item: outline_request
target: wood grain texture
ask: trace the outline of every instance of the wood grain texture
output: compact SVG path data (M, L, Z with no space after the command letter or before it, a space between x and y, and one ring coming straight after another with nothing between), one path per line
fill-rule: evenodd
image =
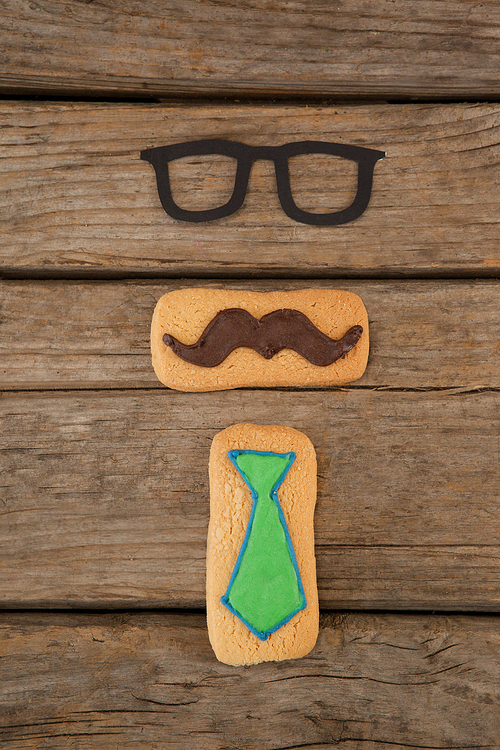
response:
M340 288L359 294L367 308L370 322L370 355L367 370L354 387L427 388L500 388L500 382L500 283L496 281L437 282L433 281L372 282L306 281L246 281L181 280L177 282L117 282L5 281L0 283L0 386L5 389L128 388L163 388L152 369L149 336L150 323L155 304L164 293L186 286L220 287L262 291L308 288Z
M310 655L300 660L236 668L218 663L211 649L203 616L195 615L3 615L0 619L0 693L3 706L0 735L5 750L51 749L110 750L133 748L220 750L293 750L340 746L348 750L393 750L398 747L467 750L489 750L500 745L500 664L499 660L500 626L494 617L323 615L318 643Z
M4 230L0 238L0 265L5 273L108 275L144 274L222 276L263 275L306 277L414 275L500 275L498 243L500 220L500 168L499 163L500 105L393 105L334 107L183 106L112 104L29 104L18 102L1 105L2 145L0 168L0 209ZM272 162L255 162L244 207L231 216L212 223L190 224L171 219L160 206L153 167L139 158L140 149L181 141L212 137L237 140L256 145L270 145L307 139L342 142L386 151L386 158L376 164L371 201L362 217L339 227L318 227L296 223L282 212L278 199ZM315 158L294 162L291 173L302 207L324 211L338 209L350 203L356 183L355 171ZM226 202L232 189L231 168L223 162L180 160L174 178L174 191L181 206L204 208Z
M499 610L500 551L498 410L499 392L433 392L339 391L307 393L243 391L212 394L184 394L166 391L3 394L2 401L2 485L0 562L1 600L5 607L105 607L204 606L205 548L208 520L208 453L213 436L228 425L243 422L287 424L302 431L311 439L317 451L319 480L315 533L321 607L336 608Z
M500 12L495 0L482 2L437 0L364 2L360 0L349 2L250 0L240 2L200 0L103 0L99 2L3 0L0 18L3 69L0 79L2 92L83 95L109 95L124 96L276 94L390 97L482 98L498 96Z

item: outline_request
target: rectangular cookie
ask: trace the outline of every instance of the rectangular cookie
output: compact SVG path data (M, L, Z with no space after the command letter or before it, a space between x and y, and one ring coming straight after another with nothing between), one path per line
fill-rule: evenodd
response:
M312 649L317 639L319 614L315 563L313 518L316 499L317 466L314 447L306 435L288 426L236 424L217 434L212 443L209 465L210 487L210 517L207 546L207 618L209 638L217 658L224 663L237 666L302 657Z
M306 387L344 385L362 376L367 364L369 345L367 312L359 296L350 292L327 289L309 289L281 292L256 292L202 288L186 288L165 294L159 301L154 312L151 329L152 362L157 376L164 385L181 391L212 391L245 387Z

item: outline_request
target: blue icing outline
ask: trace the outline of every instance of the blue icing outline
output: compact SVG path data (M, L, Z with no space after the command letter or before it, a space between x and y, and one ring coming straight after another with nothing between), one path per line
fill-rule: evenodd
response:
M222 604L245 624L251 632L255 634L260 640L264 641L268 639L269 635L277 631L298 613L307 607L307 602L292 542L277 492L296 458L296 453L292 451L284 454L267 451L243 450L235 449L228 452L228 456L250 490L252 499L252 508L245 536L232 573L226 592L221 598ZM264 456L272 456L291 459L271 490L270 496L277 506L279 518L284 532L290 557L296 574L299 592L304 604L296 609L276 625L265 631L259 631L246 620L229 602L229 593L240 566L243 555L246 549L252 528L258 496L245 473L236 463L236 458L242 454L252 454Z

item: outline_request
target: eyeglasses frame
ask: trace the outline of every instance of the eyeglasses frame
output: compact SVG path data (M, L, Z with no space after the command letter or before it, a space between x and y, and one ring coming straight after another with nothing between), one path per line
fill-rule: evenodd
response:
M309 140L288 143L278 146L253 146L235 141L219 139L207 139L179 143L143 150L140 154L141 159L150 163L155 169L159 197L163 208L168 215L177 220L196 223L212 221L227 217L240 209L245 200L252 164L258 159L274 161L278 197L283 210L288 217L298 222L311 225L334 226L353 221L365 211L370 199L374 168L377 161L385 157L385 152L352 145ZM288 160L292 156L317 153L337 156L356 162L358 166L357 193L353 201L346 209L328 213L313 213L300 209L293 200L289 173ZM179 207L172 198L168 162L187 157L213 154L228 156L237 160L234 188L230 199L221 207L194 211Z

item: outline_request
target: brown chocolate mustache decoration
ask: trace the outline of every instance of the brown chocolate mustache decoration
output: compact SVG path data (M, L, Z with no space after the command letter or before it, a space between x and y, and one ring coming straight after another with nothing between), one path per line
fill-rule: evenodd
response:
M265 315L259 320L244 309L236 308L228 308L217 313L207 326L196 343L189 345L184 344L169 334L163 334L163 342L172 349L177 356L190 363L203 367L214 367L222 363L235 348L244 347L253 349L265 358L270 359L282 349L292 349L314 365L327 366L344 356L354 347L361 337L363 329L360 325L353 326L337 341L329 337L315 326L308 317L299 311L291 309L276 310Z

